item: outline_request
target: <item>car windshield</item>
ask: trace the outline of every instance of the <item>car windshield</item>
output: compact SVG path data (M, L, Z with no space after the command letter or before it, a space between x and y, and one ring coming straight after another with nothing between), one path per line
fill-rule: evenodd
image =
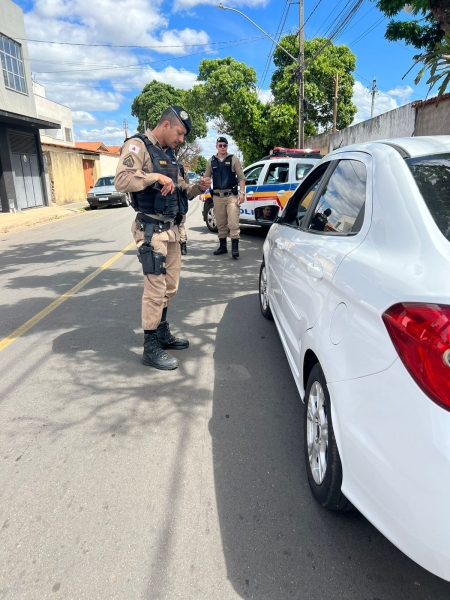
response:
M446 153L406 159L408 165L431 214L440 230L446 238L450 241L450 153Z
M112 176L110 177L103 177L98 180L95 185L95 187L112 186L114 185L114 177Z

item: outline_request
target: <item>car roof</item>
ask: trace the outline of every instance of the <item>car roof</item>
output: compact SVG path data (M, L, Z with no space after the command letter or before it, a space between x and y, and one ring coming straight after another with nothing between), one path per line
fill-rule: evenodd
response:
M337 154L346 151L369 151L375 147L379 148L382 144L390 146L398 150L404 158L412 158L426 155L450 152L450 135L440 135L438 136L424 136L386 139L350 145L334 150L331 154Z

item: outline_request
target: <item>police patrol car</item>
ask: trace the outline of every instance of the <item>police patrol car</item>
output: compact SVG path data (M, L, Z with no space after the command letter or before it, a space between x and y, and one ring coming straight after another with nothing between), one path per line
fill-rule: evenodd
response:
M240 205L240 223L246 224L270 226L278 214L282 210L293 193L305 176L322 157L318 150L306 149L292 149L275 147L269 156L263 158L244 169L246 184L245 202ZM203 217L208 228L212 232L217 233L216 222L211 194L207 191L203 211Z

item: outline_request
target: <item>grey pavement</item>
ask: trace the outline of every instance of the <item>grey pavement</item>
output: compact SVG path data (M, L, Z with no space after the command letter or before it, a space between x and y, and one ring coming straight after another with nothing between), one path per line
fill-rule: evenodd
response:
M183 258L181 289L168 310L172 331L190 338L190 349L177 353L181 366L173 372L162 372L140 365L142 337L140 322L141 275L134 249L128 252L0 353L0 600L235 600L240 598L260 600L306 599L311 600L450 600L450 585L424 571L394 547L357 512L341 514L325 511L315 503L308 489L303 456L303 409L274 325L260 316L257 287L264 232L255 228L243 229L240 261L212 255L218 239L207 231L201 218L201 204L193 201L188 218L188 255ZM0 341L128 245L133 210L120 207L91 212L34 228L0 235Z

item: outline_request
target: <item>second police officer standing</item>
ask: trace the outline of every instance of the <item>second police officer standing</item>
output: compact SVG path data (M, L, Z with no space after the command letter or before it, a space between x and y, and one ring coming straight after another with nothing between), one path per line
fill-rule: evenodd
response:
M241 164L237 157L228 153L228 140L224 137L218 137L216 144L217 153L208 161L205 172L205 177L212 177L213 182L211 192L213 200L214 210L218 231L219 247L213 254L218 255L227 253L227 237L229 228L232 247L232 258L239 258L239 246L240 230L239 226L240 206L244 201L245 193L245 178Z
M125 141L116 173L115 186L118 191L131 192L133 207L137 213L132 229L144 275L144 290L142 300L142 324L144 331L144 351L142 359L143 364L165 370L175 369L178 365L177 359L164 351L168 349L180 350L189 347L188 340L177 338L171 334L166 318L169 301L177 292L180 277L181 259L178 224L187 211L187 198L195 197L210 186L210 179L201 180L199 184L187 185L181 176L172 152L190 131L191 125L188 113L178 106L172 106L165 110L155 128L144 135L137 135Z

